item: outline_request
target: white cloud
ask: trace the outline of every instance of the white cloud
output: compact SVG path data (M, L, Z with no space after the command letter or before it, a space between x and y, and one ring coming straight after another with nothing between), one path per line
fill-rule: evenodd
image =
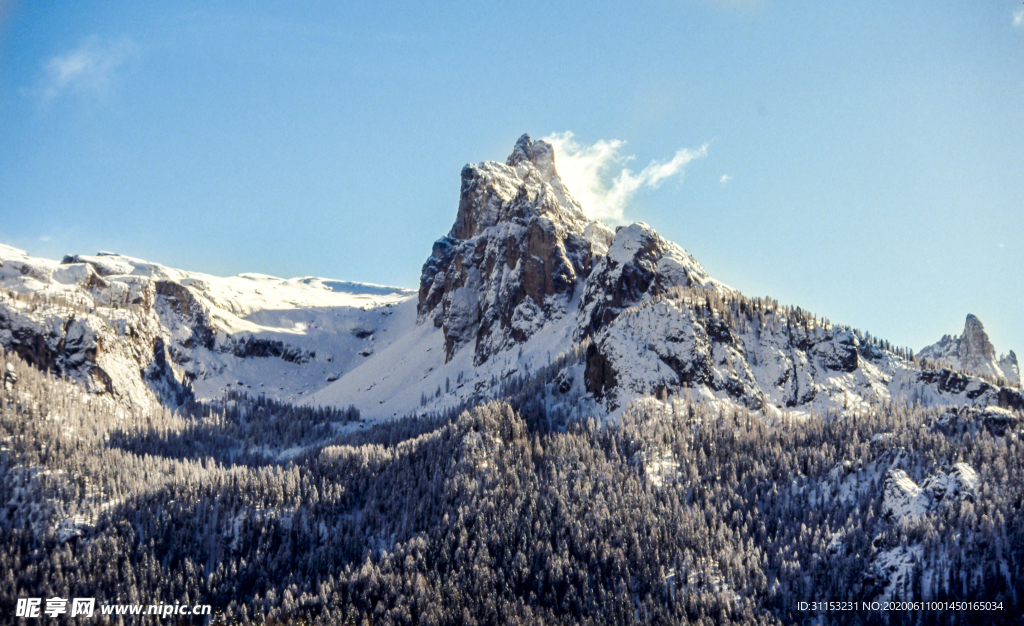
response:
M47 235L43 235L38 239L42 242L49 242L52 240L51 236Z
M657 188L663 181L676 176L681 176L688 163L706 155L707 143L696 150L684 149L678 150L671 160L664 162L653 161L637 174L622 165L635 157L622 155L620 151L625 142L618 140L600 140L590 145L580 145L573 138L573 132L559 133L543 138L554 147L556 168L568 190L580 203L588 218L621 221L626 206L634 194L642 187ZM619 172L609 181L610 171L618 168Z
M1014 27L1020 28L1024 27L1024 9L1021 9L1014 12L1013 17L1013 21L1012 23Z
M732 178L733 177L727 174L723 174L720 178L719 183L720 181L720 184L724 185L729 182Z
M90 36L78 48L64 55L55 56L44 62L43 67L44 73L37 88L25 93L37 97L44 102L54 101L68 93L95 99L102 99L109 91L111 82L117 70L136 54L136 45L129 39L106 40L96 36Z

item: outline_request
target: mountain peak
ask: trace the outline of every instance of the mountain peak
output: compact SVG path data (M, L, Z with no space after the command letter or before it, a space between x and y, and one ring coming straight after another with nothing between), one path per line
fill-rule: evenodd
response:
M996 351L988 336L980 319L975 314L967 314L963 334L959 336L946 335L938 342L922 349L919 356L956 369L961 369L971 373L1005 379L1014 384L1020 384L1020 373L1015 354L1011 351L1009 355L997 360Z
M528 134L523 134L517 142L505 164L492 161L466 165L461 172L460 200L457 217L448 237L463 241L478 236L489 228L505 223L525 223L538 216L543 216L567 230L582 231L587 221L578 202L569 194L555 168L553 147L548 142L531 140Z
M443 328L448 361L463 345L474 344L474 363L478 365L500 351L526 341L548 322L564 317L578 287L582 286L581 314L587 320L574 331L578 340L596 331L626 309L675 287L701 286L720 292L732 291L711 278L685 250L661 238L648 225L639 223L614 231L600 223L587 221L578 202L569 194L556 171L553 145L525 134L518 139L506 163L486 162L463 167L458 215L450 233L436 242L422 270L417 312L421 321L431 316L435 326ZM596 267L601 268L595 277L590 272Z
M514 169L521 178L528 181L533 178L550 186L558 202L560 208L577 219L584 219L582 208L576 199L570 195L556 169L555 162L554 147L549 143L542 140L533 141L528 134L524 133L517 141L512 152L506 160L506 165Z
M964 333L961 337L958 351L961 363L965 368L974 369L985 363L995 360L995 350L979 318L972 314L968 314L965 321Z
M466 165L462 170L459 206L456 220L449 234L436 242L421 274L418 315L434 315L434 324L444 329L448 359L464 344L475 343L475 362L480 364L500 349L525 340L550 319L561 317L579 279L589 273L592 262L591 243L583 233L587 223L578 202L567 192L555 168L553 147L545 141L534 141L526 134L520 137L505 164L491 161Z
M527 161L534 165L540 172L554 172L554 150L551 144L542 140L532 141L529 135L524 133L517 141L512 152L506 161L507 166L514 167L520 163Z

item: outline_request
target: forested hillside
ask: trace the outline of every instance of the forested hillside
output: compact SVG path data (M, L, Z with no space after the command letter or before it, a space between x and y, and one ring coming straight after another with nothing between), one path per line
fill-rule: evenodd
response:
M997 409L919 409L887 403L853 415L771 420L737 407L690 402L684 397L634 404L616 425L586 419L551 430L546 420L525 420L508 404L494 403L461 412L366 427L355 411L317 410L238 396L217 404L133 414L108 399L84 394L78 386L50 378L8 354L0 357L3 376L0 466L0 605L8 622L17 597L88 596L103 602L199 601L213 605L219 621L249 623L462 624L911 623L1015 623L1024 606L1024 461L1019 414ZM799 610L799 602L891 600L1000 601L1003 610L816 613ZM166 623L152 616L138 623Z

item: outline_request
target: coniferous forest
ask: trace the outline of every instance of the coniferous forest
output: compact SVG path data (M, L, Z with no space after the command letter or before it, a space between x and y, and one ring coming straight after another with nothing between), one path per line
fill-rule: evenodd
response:
M770 420L744 409L691 401L681 395L634 405L615 425L587 419L558 424L525 398L371 426L354 410L310 409L237 394L215 403L135 413L5 354L0 359L0 595L5 623L18 623L11 610L17 597L90 596L104 602L204 602L215 608L207 623L278 624L1017 624L1024 609L1024 453L1019 415L883 404L859 414ZM912 607L952 601L998 603L1002 609L932 610ZM801 602L856 602L856 611L801 610ZM898 602L894 611L860 609L871 601ZM175 621L144 615L129 623L164 624ZM78 623L66 615L46 623Z

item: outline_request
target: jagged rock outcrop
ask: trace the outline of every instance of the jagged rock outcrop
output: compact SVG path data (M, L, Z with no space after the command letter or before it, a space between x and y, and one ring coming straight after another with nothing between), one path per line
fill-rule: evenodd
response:
M1003 375L1011 384L1021 385L1021 373L1017 357L1014 351L1010 350L1006 355L1000 357L998 364Z
M422 320L431 316L434 324L444 330L447 360L464 345L472 343L477 366L502 349L524 341L549 320L562 317L579 280L590 273L592 258L591 242L583 232L588 223L578 204L567 192L556 171L552 146L523 135L505 164L488 162L463 168L459 207L455 224L447 236L435 242L431 255L423 266L419 292L418 313Z
M948 368L935 369L927 367L920 369L908 367L900 367L894 373L890 386L893 397L911 404L917 403L927 406L946 405L972 407L994 406L1014 410L1024 410L1024 392L1017 388L994 384L977 376L954 371Z
M965 327L958 346L958 356L962 365L968 369L975 369L996 359L995 350L988 337L980 320L972 314L968 314L965 323Z
M1021 420L1020 416L1012 410L993 405L987 405L979 408L967 406L953 407L940 414L932 421L931 428L948 436L960 436L966 433L977 434L981 428L987 429L993 436L1001 437L1016 426ZM1024 409L1024 405L1018 405L1017 411Z
M943 505L950 506L960 499L973 499L979 480L977 472L969 465L963 462L954 464L947 472L940 471L927 477L919 487L902 469L892 469L887 472L884 485L882 505L882 515L896 519L917 519Z
M157 305L182 323L176 325L175 341L186 350L196 347L201 347L211 350L215 348L216 331L210 320L209 305L203 303L188 286L169 280L156 280L154 286L155 293L159 297ZM175 356L176 361L183 362L187 360L182 351L176 351Z
M966 318L964 330L960 336L944 335L940 341L924 348L917 354L920 358L971 374L996 379L1004 379L1013 385L1019 385L1021 381L1019 367L1015 353L1011 351L1007 355L997 358L995 349L988 336L980 319L969 313Z
M272 357L279 358L287 362L303 364L308 362L316 357L316 353L291 347L281 341L262 339L248 335L238 338L233 338L229 341L232 346L231 353L240 358L247 358L256 357L263 358Z
M710 278L697 261L683 249L659 236L652 228L643 223L635 223L630 226L619 228L607 245L607 252L598 258L585 287L580 304L580 317L577 338L595 333L612 321L624 310L641 302L644 298L660 295L674 287L707 286L722 292L728 291L727 287Z

